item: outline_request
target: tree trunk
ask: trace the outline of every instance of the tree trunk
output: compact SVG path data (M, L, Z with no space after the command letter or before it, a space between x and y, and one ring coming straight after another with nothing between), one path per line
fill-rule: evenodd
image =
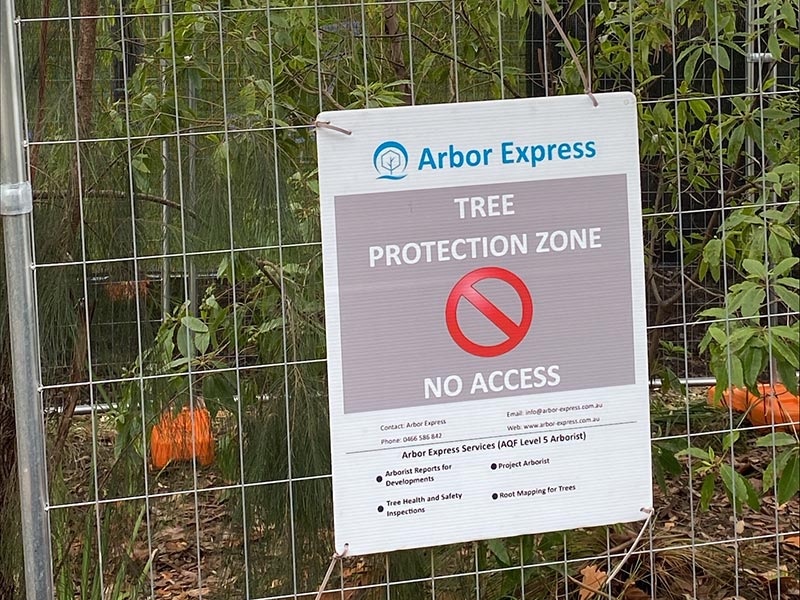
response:
M79 140L88 137L91 124L92 112L93 85L96 60L96 39L97 19L91 18L85 18L80 21L76 66L76 92L77 102L78 134ZM80 13L82 17L92 17L98 15L98 0L82 0L80 4Z
M77 123L76 139L81 140L87 139L90 135L93 110L93 87L96 56L97 19L85 18L80 21L76 61L75 82ZM75 243L76 235L80 226L80 216L81 188L80 181L81 173L78 168L78 161L76 156L71 175L70 188L72 201L64 216L61 246L62 251L69 253ZM82 17L92 17L98 15L98 0L81 0L80 13ZM78 146L82 159L86 152L84 146Z
M409 80L409 74L405 62L402 50L403 39L400 30L400 23L397 4L387 4L384 9L384 33L389 39L389 61L398 80ZM411 101L411 95L409 86L406 82L401 88L403 92L405 103L410 105Z

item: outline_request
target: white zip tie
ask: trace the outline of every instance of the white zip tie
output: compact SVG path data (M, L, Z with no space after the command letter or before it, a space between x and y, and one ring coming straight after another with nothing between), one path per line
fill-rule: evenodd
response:
M640 512L644 512L647 516L638 534L634 540L631 546L618 565L609 575L606 580L604 585L609 585L618 574L637 547L654 513L654 509L651 507L646 508L642 508Z
M334 553L326 573L323 579L319 589L315 597L315 600L320 600L335 567L337 560L340 560L348 554L349 544L345 544L342 553Z

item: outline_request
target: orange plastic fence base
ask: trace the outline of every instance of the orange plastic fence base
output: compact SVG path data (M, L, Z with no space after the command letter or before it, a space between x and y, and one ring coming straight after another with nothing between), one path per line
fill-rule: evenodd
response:
M175 417L168 410L163 413L159 423L154 426L151 433L150 446L151 462L154 469L163 469L170 461L191 461L196 457L199 464L206 466L213 462L215 451L214 438L211 430L210 417L207 408L195 408L193 412L189 407L184 407Z
M721 399L715 400L716 387L711 387L708 391L708 403L713 406L730 406L734 411L747 413L747 417L754 426L782 425L778 429L785 430L790 429L792 423L797 424L800 419L800 398L791 392L782 384L771 385L767 383L758 384L759 396L752 395L747 389L735 388L730 388L723 391Z

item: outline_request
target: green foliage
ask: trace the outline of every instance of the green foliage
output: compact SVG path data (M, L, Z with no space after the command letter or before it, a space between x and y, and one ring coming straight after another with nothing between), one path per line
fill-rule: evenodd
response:
M757 381L771 358L781 378L789 390L797 390L797 370L800 366L800 332L796 316L789 318L793 325L777 325L774 319L765 318L766 314L800 313L797 278L790 276L800 262L792 250L800 241L797 230L786 225L797 219L798 204L789 204L781 210L770 208L762 210L757 214L748 214L743 208L726 221L726 244L709 242L704 251L703 265L708 265L712 276L718 279L724 255L730 247L729 261L737 267L743 278L742 282L731 285L725 299L725 306L704 310L701 315L713 319L700 345L700 352L709 351L711 355L710 366L718 381L717 397L729 386L748 389L758 395ZM770 249L769 258L774 267L769 268L764 264L763 251L765 238Z
M676 441L667 442L663 442L654 443L652 447L653 461L653 470L656 481L664 492L668 491L667 481L667 477L678 477L683 471L683 467L676 456L680 451L680 443Z
M737 514L741 515L745 504L754 511L760 510L762 497L774 492L779 506L793 498L800 488L800 475L798 471L798 458L800 451L797 436L779 432L763 436L755 440L755 447L776 449L776 455L769 463L763 474L763 482L760 493L749 479L737 471L732 465L729 453L740 437L739 431L734 431L722 437L722 453L717 453L711 444L704 449L693 445L678 452L677 457L692 457L692 473L701 479L699 507L701 511L707 511L713 498L717 482L721 481L724 490L735 508Z
M798 468L800 449L797 444L797 437L788 434L779 432L758 438L756 445L762 447L779 447L783 448L765 470L763 476L763 489L765 493L771 490L776 489L776 498L779 505L789 501L800 489L800 472Z

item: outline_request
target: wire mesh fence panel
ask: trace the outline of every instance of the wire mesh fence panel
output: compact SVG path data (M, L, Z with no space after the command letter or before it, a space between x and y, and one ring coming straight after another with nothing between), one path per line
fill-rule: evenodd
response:
M580 70L538 0L297 1L15 0L14 34L20 63L27 170L33 189L33 270L47 470L47 507L56 598L265 599L314 598L333 553L333 519L315 117L322 110L445 103L583 93ZM321 597L325 600L486 600L548 598L799 598L798 407L798 235L800 51L797 3L790 0L577 0L550 4L597 91L634 91L638 100L650 374L655 507L641 541L634 523L341 559ZM9 504L0 513L0 597L22 598L16 507ZM0 457L14 457L13 438L2 425L10 420L10 355L5 322L0 325ZM0 486L15 497L14 476L0 469ZM631 556L611 583L605 580L630 550ZM595 474L605 476L601 456Z

